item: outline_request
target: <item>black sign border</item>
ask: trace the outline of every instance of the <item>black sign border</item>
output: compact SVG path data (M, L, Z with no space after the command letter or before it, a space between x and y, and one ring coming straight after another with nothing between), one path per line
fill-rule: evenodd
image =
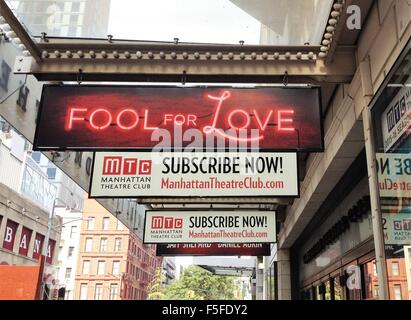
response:
M198 257L221 256L221 257L228 256L239 256L235 254L220 254L213 252L215 253L209 254L196 254L192 253L188 254L167 254L159 253L158 251L159 245L165 245L166 247L167 243L157 243L156 246L156 256L161 257L181 257L194 256ZM248 256L253 257L262 256L269 257L271 254L271 244L273 243L258 243L258 244L267 245L269 246L268 254L266 255L239 255L242 256ZM202 244L228 244L226 243L189 243L192 244L197 244L195 245ZM257 243L253 243L250 242L246 243L242 243L245 244L255 244ZM242 244L240 243L232 243L235 244ZM177 243L172 243L175 244L179 244Z
M227 88L247 90L270 89L268 88L288 90L296 89L303 90L316 90L317 92L320 127L320 147L316 148L292 148L288 149L280 148L274 148L244 149L238 149L238 152L243 152L252 150L256 152L305 152L309 153L314 152L324 152L325 148L324 137L324 122L322 114L322 98L321 87L312 85L304 87L298 86L269 86L243 87L245 88L229 86L203 86L195 86L194 88L213 88L220 89ZM138 152L152 152L152 148L126 148L122 147L118 148L106 148L98 147L94 148L82 147L41 147L38 143L38 128L39 122L43 113L44 97L46 88L51 87L72 87L76 88L83 87L102 88L113 87L113 85L99 85L89 84L85 85L67 84L43 84L42 91L36 121L36 128L33 143L33 151L76 151L91 152L100 151L125 152L129 151ZM194 87L187 87L159 85L160 86L150 85L146 86L136 85L119 85L114 87L131 88L174 88L183 89L192 88ZM231 150L227 147L224 149L207 149L203 147L194 150L206 152L227 152ZM162 150L170 152L177 151L172 147L168 148L163 148Z
M259 196L229 196L225 195L217 196L183 196L185 197L177 196L151 196L149 197L145 196L141 197L119 196L115 197L101 196L92 196L91 194L93 179L94 175L95 157L96 152L93 153L93 159L91 169L90 182L89 180L88 199L143 199L147 198L160 199L178 199L182 198L195 199L222 198L230 198L237 199L246 197L255 199L262 198L300 198L301 194L300 185L300 168L299 164L298 153L290 151L281 151L276 153L291 153L295 154L296 158L297 174L297 195L289 195L269 196L263 195ZM231 203L235 204L239 203L234 201L232 202L224 202L226 205ZM179 204L182 202L166 202L169 204ZM193 203L206 203L204 202L190 202ZM125 152L123 151L112 151L115 152ZM207 153L206 151L201 153Z
M143 235L142 240L143 244L158 244L157 242L146 242L145 239L146 225L147 217L147 213L152 211L159 212L163 211L166 212L203 212L207 211L214 212L227 212L231 211L246 212L254 211L267 212L272 212L275 216L275 225L276 241L272 242L253 242L247 241L246 243L252 244L257 243L261 243L274 244L278 243L277 234L278 234L277 221L277 210L273 210L251 209L253 210L247 209L229 209L231 208L223 209L176 209L167 209L153 210L151 209L145 210L144 216ZM236 244L240 242L236 241L234 242L213 242L215 243L230 244L234 243ZM194 242L175 242L181 244L190 244ZM210 242L200 242L203 243L212 243ZM159 243L164 244L166 243Z

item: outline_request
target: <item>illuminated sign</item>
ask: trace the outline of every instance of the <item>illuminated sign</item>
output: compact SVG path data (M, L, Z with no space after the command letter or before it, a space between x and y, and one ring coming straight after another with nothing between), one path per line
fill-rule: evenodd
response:
M165 243L170 244L181 243L190 243L194 244L203 243L272 243L276 242L276 223L274 211L217 211L152 211L148 210L146 213L143 242L146 243Z
M159 87L105 86L74 86L44 85L34 143L34 149L44 150L63 149L72 150L134 150L151 150L155 148L165 150L181 150L186 148L214 150L219 149L229 149L234 145L238 145L242 148L277 151L284 150L323 151L323 145L319 88L271 88L267 87L253 88L223 88L199 87L193 88Z
M270 244L264 243L197 243L192 244L156 244L156 256L182 256L186 255L193 256L264 256L270 256Z
M299 196L298 167L296 153L230 152L111 152L97 152L95 154L89 194L91 198L116 197L201 197L254 196Z

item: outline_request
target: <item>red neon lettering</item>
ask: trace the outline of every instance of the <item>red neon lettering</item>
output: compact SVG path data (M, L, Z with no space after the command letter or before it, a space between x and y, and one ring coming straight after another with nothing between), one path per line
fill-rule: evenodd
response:
M93 128L96 130L101 130L105 129L110 126L110 125L112 122L112 117L111 113L107 110L102 108L99 108L92 112L90 116L89 122L92 128ZM94 117L99 113L103 113L107 115L106 123L103 123L105 124L99 126L94 123Z
M190 127L191 124L193 127L198 125L196 123L197 117L198 116L191 114L189 114L188 117L187 123Z
M157 127L149 127L148 124L148 111L149 113L148 109L145 109L144 112L144 124L143 129L146 130L155 130L159 128Z
M86 119L83 117L76 117L73 115L77 112L87 112L88 109L86 108L70 108L69 110L68 123L66 124L66 128L67 130L71 130L73 127L73 121L83 121Z
M229 114L228 119L229 126L234 129L242 129L247 128L250 124L250 118L249 114L245 111L241 109L237 109L235 110L234 110ZM244 115L246 120L245 124L241 127L237 127L233 124L232 119L232 117L237 113L242 114Z
M270 110L270 111L266 117L264 123L262 123L260 118L256 110L253 110L253 112L256 118L257 122L259 126L262 131L266 131L265 130L268 124L268 122L271 116L272 116L273 110Z
M136 127L138 123L139 119L138 115L136 111L132 109L123 109L123 110L119 112L116 118L116 120L118 127L124 130L130 130ZM121 123L121 118L124 113L128 113L132 114L133 117L134 115L134 123L133 121L130 125L126 126Z
M288 118L285 116L290 115L294 115L294 110L279 110L278 113L278 131L284 131L291 132L295 130L293 126L292 127L293 122L293 118L292 117ZM290 126L288 127L284 126L284 124L290 124Z
M218 101L218 102L215 113L213 116L213 120L211 125L210 126L206 126L202 129L205 134L209 134L215 132L219 134L221 136L230 140L237 141L246 142L251 141L260 140L264 138L265 137L261 135L257 137L249 138L240 138L226 134L223 130L216 128L217 123L219 115L222 105L223 102L231 97L231 92L229 91L224 91L220 97L209 95L208 96L209 99Z
M173 115L171 114L165 114L164 117L164 125L168 125L167 124L168 121L172 121Z

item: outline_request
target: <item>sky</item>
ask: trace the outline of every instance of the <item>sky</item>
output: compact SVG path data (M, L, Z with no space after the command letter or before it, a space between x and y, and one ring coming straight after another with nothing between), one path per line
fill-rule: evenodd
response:
M182 42L193 42L238 44L241 39L247 44L258 44L260 40L260 31L261 23L227 0L149 0L116 0L111 2L109 33L118 39L132 39L162 41L172 41L176 37Z

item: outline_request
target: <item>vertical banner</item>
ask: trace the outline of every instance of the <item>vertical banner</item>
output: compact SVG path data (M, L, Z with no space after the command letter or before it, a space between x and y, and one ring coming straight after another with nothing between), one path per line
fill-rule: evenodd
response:
M3 248L8 250L13 251L13 250L15 239L16 234L18 226L18 223L15 222L9 219L8 219L6 224L5 235L4 233L3 244Z
M19 247L19 254L24 256L28 256L28 251L32 233L32 230L29 229L25 227L23 227L20 240Z
M146 215L144 233L144 243L251 243L272 243L276 242L276 223L274 211L210 211L179 211L146 211Z
M47 263L51 264L53 259L55 248L56 241L51 239L49 239L48 249L47 252L46 263Z
M37 233L36 233L34 246L33 253L33 258L37 260L38 260L42 253L42 249L44 240L45 239L44 235Z

